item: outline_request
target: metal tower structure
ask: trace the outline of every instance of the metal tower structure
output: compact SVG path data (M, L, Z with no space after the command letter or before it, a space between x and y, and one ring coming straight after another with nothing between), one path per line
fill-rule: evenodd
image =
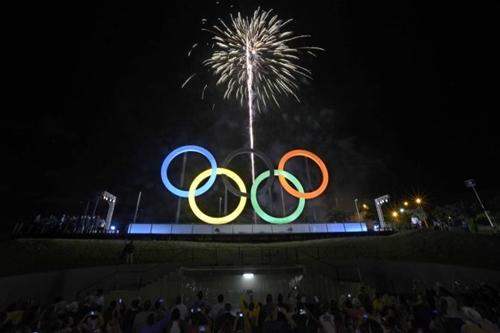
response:
M106 226L105 228L106 232L109 231L111 222L113 215L116 202L116 196L104 190L101 194L101 198L105 200L104 201L108 203L108 210L105 221L106 222Z
M387 193L386 195L381 196L374 199L377 212L379 220L380 226L380 230L385 230L386 227L382 209L382 206L383 204L388 202L390 197Z

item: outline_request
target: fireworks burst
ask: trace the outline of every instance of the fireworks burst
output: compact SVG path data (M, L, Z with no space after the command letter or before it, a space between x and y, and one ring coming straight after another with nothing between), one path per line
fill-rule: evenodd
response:
M280 20L277 15L272 15L272 10L264 11L258 8L251 17L242 17L240 13L236 16L231 16L230 24L226 24L223 20L219 19L220 24L206 30L213 34L214 46L212 56L203 62L218 79L216 85L225 86L224 99L235 97L242 105L251 102L259 111L271 102L279 106L277 95L292 96L298 101L300 101L296 93L298 89L298 79L303 78L311 79L311 71L299 65L301 53L306 52L312 55L321 48L309 46L294 47L289 44L301 39L311 37L307 35L294 35L292 31L283 30L292 20Z
M306 53L315 56L314 51L323 51L320 47L306 46L295 47L291 45L296 41L311 37L307 35L294 35L293 31L284 30L292 20L280 20L277 15L272 15L272 10L266 11L257 8L251 17L242 17L240 13L235 16L231 15L229 25L219 18L219 25L215 25L210 29L201 29L212 33L212 53L210 57L202 62L217 79L216 86L225 86L224 99L235 98L243 105L247 102L248 110L248 116L250 148L254 149L253 120L255 107L260 111L267 108L269 103L273 103L279 107L277 95L292 96L300 103L297 93L300 78L312 79L310 70L299 65L300 55ZM254 156L250 153L252 179L255 179L255 167ZM184 82L183 87L197 74L193 74ZM187 55L190 56L191 51L199 44L195 43ZM202 100L205 95L206 84L202 93Z

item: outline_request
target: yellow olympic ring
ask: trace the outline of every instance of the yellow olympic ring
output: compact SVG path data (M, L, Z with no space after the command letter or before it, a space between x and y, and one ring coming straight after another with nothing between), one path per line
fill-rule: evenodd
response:
M199 174L193 181L189 188L188 197L188 201L194 215L204 222L215 225L226 224L236 219L240 215L244 208L248 197L241 196L240 201L234 211L227 215L222 217L213 217L205 214L197 206L195 198L195 193L200 183L211 175L213 169L208 169ZM246 188L242 179L234 172L228 169L218 167L216 171L216 175L226 175L234 181L238 187L240 192L246 193Z

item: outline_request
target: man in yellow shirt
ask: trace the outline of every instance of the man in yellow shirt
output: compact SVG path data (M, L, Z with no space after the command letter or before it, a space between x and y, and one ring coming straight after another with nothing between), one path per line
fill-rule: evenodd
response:
M243 314L244 326L244 333L251 333L256 332L258 328L260 309L260 305L253 300L253 294L251 290L247 290L246 294L242 294L240 298L240 310Z

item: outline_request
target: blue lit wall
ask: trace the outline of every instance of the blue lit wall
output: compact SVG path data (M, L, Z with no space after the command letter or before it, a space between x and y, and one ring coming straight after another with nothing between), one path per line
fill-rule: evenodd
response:
M251 224L220 225L222 226L197 224L162 224L158 223L146 224L138 223L129 225L128 230L128 234L162 234L171 235L194 234L206 235L213 234L259 234L306 233L340 233L363 232L368 232L367 227L365 222L351 222L347 223L325 223L303 224L292 224L282 225L260 224L255 225Z

